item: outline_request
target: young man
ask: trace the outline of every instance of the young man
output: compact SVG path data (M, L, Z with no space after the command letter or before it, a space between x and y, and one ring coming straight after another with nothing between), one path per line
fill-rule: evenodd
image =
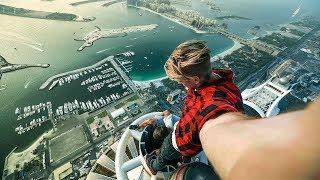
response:
M233 73L229 70L216 70L211 68L210 55L210 50L203 41L189 41L179 45L173 52L165 64L165 71L169 78L185 86L187 90L187 95L180 120L176 123L171 134L166 137L160 149L160 152L156 157L154 153L146 156L146 161L152 174L156 174L160 170L164 168L170 161L181 158L181 155L190 157L195 155L202 151L202 143L201 145L199 134L204 124L210 119L214 119L223 114L230 112L235 112L239 114L243 113L243 107L241 94L238 88L233 82Z

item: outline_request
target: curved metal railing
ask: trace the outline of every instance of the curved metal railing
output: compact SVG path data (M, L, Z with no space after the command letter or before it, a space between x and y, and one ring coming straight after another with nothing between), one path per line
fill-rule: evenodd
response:
M121 180L125 180L129 179L127 173L128 172L142 165L145 167L145 162L143 157L140 152L137 157L135 157L127 161L125 161L125 151L129 141L131 137L132 137L140 142L142 132L135 131L128 128L127 128L123 134L118 144L116 152L115 161L115 167L117 179ZM154 117L156 115L160 115L160 112L155 112L147 114L146 114L140 117L134 121L131 125L135 125L140 123L147 119ZM134 177L137 178L139 177Z

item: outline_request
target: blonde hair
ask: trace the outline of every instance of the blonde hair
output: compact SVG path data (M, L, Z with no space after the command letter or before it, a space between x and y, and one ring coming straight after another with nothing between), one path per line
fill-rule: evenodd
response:
M194 76L203 77L211 72L210 54L210 50L204 41L191 40L183 43L176 47L165 64L164 68L169 78L173 80L182 79L187 79Z

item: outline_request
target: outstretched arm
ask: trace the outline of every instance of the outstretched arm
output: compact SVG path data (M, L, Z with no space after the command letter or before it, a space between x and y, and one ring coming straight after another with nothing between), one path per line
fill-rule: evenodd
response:
M319 142L320 132L320 100L305 110L285 114L270 118L260 119L249 121L244 121L249 118L236 113L226 113L213 120L207 122L203 127L200 133L200 138L203 148L218 174L224 179L314 179L320 170L320 146Z

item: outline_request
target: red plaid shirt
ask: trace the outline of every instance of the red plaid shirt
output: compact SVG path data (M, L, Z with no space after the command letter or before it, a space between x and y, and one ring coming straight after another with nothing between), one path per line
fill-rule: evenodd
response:
M183 110L182 115L176 127L175 132L175 136L176 144L178 148L183 156L193 156L202 151L202 147L199 136L200 131L207 120L215 118L224 113L229 112L243 112L243 106L241 94L237 86L233 82L233 75L232 71L228 70L213 70L213 73L218 74L221 78L215 78L210 80L206 83L196 90L190 89L188 91Z

